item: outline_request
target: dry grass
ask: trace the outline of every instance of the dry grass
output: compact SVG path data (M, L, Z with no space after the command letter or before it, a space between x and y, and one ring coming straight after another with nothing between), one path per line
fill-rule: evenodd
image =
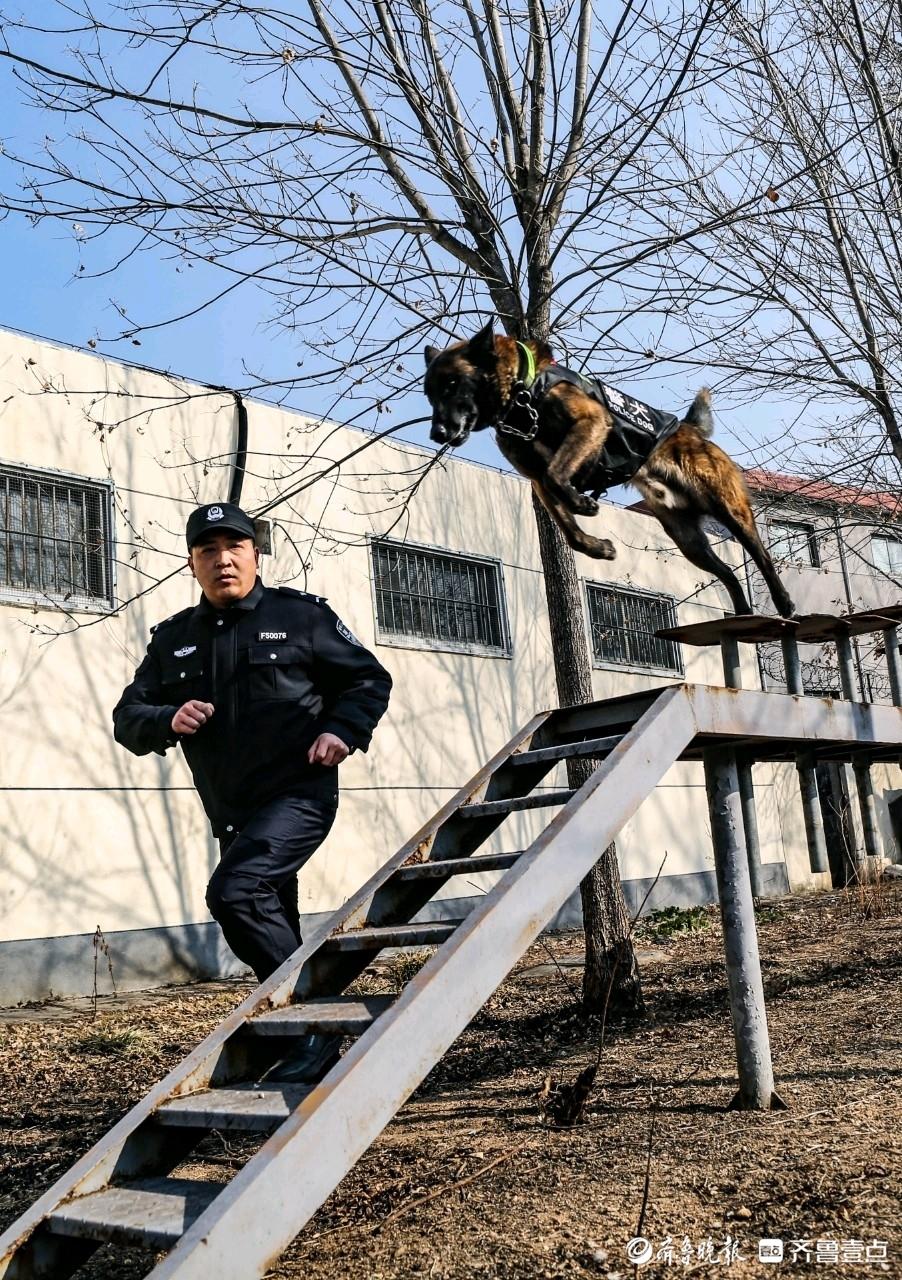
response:
M600 1027L580 1014L568 984L579 971L529 973L548 962L547 947L562 960L571 959L581 939L561 935L532 950L270 1273L288 1280L330 1280L343 1275L377 1280L633 1276L623 1249L636 1229L648 1177L644 1232L659 1248L669 1234L678 1250L673 1263L654 1261L637 1274L661 1278L686 1272L678 1248L737 1240L742 1260L730 1265L694 1259L692 1271L743 1277L777 1274L755 1261L758 1238L888 1241L887 1263L829 1265L830 1276L902 1274L902 1242L897 1229L899 1197L902 926L899 897L883 892L879 914L852 895L787 900L763 909L759 923L777 1080L790 1111L757 1114L728 1111L736 1075L717 922L654 940L658 958L643 970L652 1021L607 1029L602 1067L582 1124L564 1131L542 1124L539 1094L544 1079L572 1081L594 1058ZM0 1069L6 1084L0 1213L5 1224L58 1175L244 994L242 989L220 985L172 990L164 1000L128 1003L66 1019L11 1021L0 1028ZM98 1280L128 1280L146 1274L151 1259L133 1252L97 1255L84 1272ZM224 1178L246 1153L241 1141L213 1137L191 1167ZM382 966L367 979L368 990L395 990L398 976Z

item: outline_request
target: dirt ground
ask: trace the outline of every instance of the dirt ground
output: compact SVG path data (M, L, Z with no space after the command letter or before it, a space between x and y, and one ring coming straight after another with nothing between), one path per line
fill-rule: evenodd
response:
M900 1214L902 893L883 891L786 899L762 909L759 922L775 1068L786 1111L748 1113L726 1110L736 1082L718 919L708 911L642 928L643 976L651 1017L638 1025L606 1027L598 1080L581 1123L563 1130L546 1122L540 1100L545 1080L570 1082L596 1057L600 1024L578 1012L580 936L556 936L535 946L270 1273L274 1277L468 1280L472 1277L664 1277L691 1272L742 1277L792 1272L902 1277ZM5 1226L246 993L243 983L185 987L101 1004L95 1016L88 1002L27 1008L0 1014L3 1129L0 1138L0 1225ZM148 1254L99 1251L80 1275L125 1280L146 1274L153 1260ZM203 1175L226 1179L248 1148L217 1134L205 1144ZM758 1260L761 1238L784 1241L783 1268ZM382 965L365 980L369 991L393 989L398 971ZM636 1257L651 1250L651 1261L634 1268L625 1250L637 1235Z

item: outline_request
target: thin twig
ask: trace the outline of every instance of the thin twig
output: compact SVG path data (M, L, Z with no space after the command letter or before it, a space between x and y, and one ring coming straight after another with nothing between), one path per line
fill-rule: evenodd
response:
M372 1228L373 1233L377 1232L387 1225L413 1208L438 1198L442 1195L470 1184L520 1151L530 1139L526 1138L513 1147L494 1158L472 1174L462 1179L445 1184L431 1192L410 1201L396 1209Z
M634 1236L642 1236L649 1200L654 1135L657 1117L657 1099L652 1091L652 1101L647 1143L647 1150L642 1202Z

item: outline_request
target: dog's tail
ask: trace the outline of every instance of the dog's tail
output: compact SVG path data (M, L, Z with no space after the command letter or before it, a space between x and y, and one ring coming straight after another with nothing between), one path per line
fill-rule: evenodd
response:
M707 439L713 434L714 424L711 408L710 393L707 388L701 388L697 394L688 410L684 416L683 421L697 430L701 436Z

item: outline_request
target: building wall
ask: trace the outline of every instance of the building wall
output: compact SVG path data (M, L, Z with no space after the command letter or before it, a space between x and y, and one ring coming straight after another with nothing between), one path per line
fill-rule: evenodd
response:
M144 652L150 625L196 600L196 588L184 565L184 520L195 504L224 498L236 433L236 406L222 393L16 334L0 332L0 461L69 472L115 483L116 611L64 612L43 602L0 603L0 731L4 737L0 806L0 1002L92 989L97 928L107 940L120 986L147 985L199 973L223 972L231 963L206 912L203 891L218 854L179 752L135 759L112 741L110 711ZM549 633L529 486L515 475L453 459L431 468L408 503L409 489L433 454L417 446L383 441L256 401L248 404L250 451L242 504L254 511L292 488L300 491L272 509L274 554L264 560L263 580L321 593L395 677L391 706L368 755L355 755L342 766L342 804L333 834L301 874L301 910L310 917L334 909L537 710L556 703ZM376 634L369 539L389 532L397 540L500 560L511 636L510 654L497 656L382 641ZM666 860L653 904L710 897L714 877L701 767L679 763L618 838L622 872L633 901ZM653 519L607 503L597 521L619 548L614 563L577 558L580 577L673 595L681 624L722 616L730 602L679 555ZM804 839L798 802L785 766L757 769L762 848L775 888L813 883L802 867ZM600 698L669 682L661 674L610 668L594 670L594 692ZM685 649L685 679L721 683L717 651ZM540 828L539 814L509 819L493 847L523 847ZM756 688L758 675L753 652L745 654L744 682ZM464 893L486 889L494 877L474 877ZM726 543L722 553L739 565L736 547ZM100 956L100 982L108 984L105 956ZM439 899L462 893L453 882Z

